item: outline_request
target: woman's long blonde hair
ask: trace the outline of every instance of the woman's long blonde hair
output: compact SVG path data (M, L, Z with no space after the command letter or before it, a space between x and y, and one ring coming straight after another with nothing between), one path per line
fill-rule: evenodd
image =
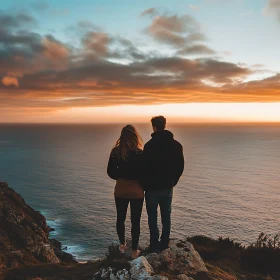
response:
M119 159L126 160L128 156L131 151L137 152L142 149L143 143L141 136L138 133L134 126L131 125L127 125L122 129L121 134L115 145L112 149L115 149L116 155Z

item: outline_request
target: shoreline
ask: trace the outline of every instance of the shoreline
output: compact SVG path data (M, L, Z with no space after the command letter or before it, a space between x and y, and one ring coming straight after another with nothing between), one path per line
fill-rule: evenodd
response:
M54 230L49 232L49 239L54 239L58 240L61 244L61 250L66 253L71 254L76 261L81 264L85 263L89 261L97 261L105 257L106 253L98 256L88 257L82 257L82 253L87 250L78 244L68 243L64 243L64 241L61 241L59 237L63 237L64 235L58 232L60 231L56 228L60 228L59 223L57 223L63 219L48 218L47 210L38 210L46 219L47 225ZM218 240L219 238L228 239L245 247L249 247L258 237L258 235L261 233L256 231L256 235L253 237L251 242L247 240L245 241L241 241L237 238L229 236L223 236L219 235L215 236L207 235L200 235L214 240ZM192 238L197 235L183 235L179 237L174 235L171 239L175 238L184 239ZM145 240L140 240L139 245L141 247L147 247ZM118 241L115 239L108 243L106 248L112 244ZM271 233L270 235L278 234L276 230L275 233ZM81 248L81 250L77 249L74 248Z
M49 233L49 240L53 239L58 240L61 244L61 250L66 253L71 254L75 260L79 263L86 263L89 261L96 261L100 260L100 259L105 256L82 257L83 253L87 250L82 248L79 244L67 243L66 243L59 238L60 237L64 235L58 230L57 231L57 227L60 228L59 223L62 219L48 218L47 211L42 210L38 210L46 219L47 226L52 229ZM109 243L108 246L110 245Z

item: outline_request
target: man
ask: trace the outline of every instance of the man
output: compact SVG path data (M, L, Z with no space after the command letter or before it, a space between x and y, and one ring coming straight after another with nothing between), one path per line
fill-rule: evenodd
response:
M143 184L146 191L145 195L148 220L150 231L150 252L157 252L168 248L171 226L171 207L173 192L173 187L178 183L179 179L183 172L184 168L184 159L182 145L173 138L173 134L169 131L165 130L166 124L166 119L162 116L152 117L151 121L154 133L150 136L153 138L146 143L143 151L144 169ZM159 242L159 230L157 224L157 214L158 206L160 207L162 226L162 234Z

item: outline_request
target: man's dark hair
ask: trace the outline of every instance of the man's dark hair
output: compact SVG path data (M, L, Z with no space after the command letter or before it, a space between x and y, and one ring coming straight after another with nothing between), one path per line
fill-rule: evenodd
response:
M166 118L162 116L155 116L157 117L153 117L151 120L152 126L156 128L159 131L164 130L166 126Z

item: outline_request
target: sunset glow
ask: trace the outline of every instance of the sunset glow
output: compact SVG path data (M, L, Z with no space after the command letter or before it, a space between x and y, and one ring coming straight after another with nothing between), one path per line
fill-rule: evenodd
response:
M193 122L201 122L205 123L212 122L280 122L280 103L191 103L187 104L175 104L153 105L125 105L106 107L91 107L64 109L56 111L36 112L25 112L25 117L23 122L42 123L113 123L120 122L124 123L139 122L148 122L152 116L164 114L168 119L170 123ZM15 118L8 117L6 122L14 122L18 119L17 112L14 113Z

